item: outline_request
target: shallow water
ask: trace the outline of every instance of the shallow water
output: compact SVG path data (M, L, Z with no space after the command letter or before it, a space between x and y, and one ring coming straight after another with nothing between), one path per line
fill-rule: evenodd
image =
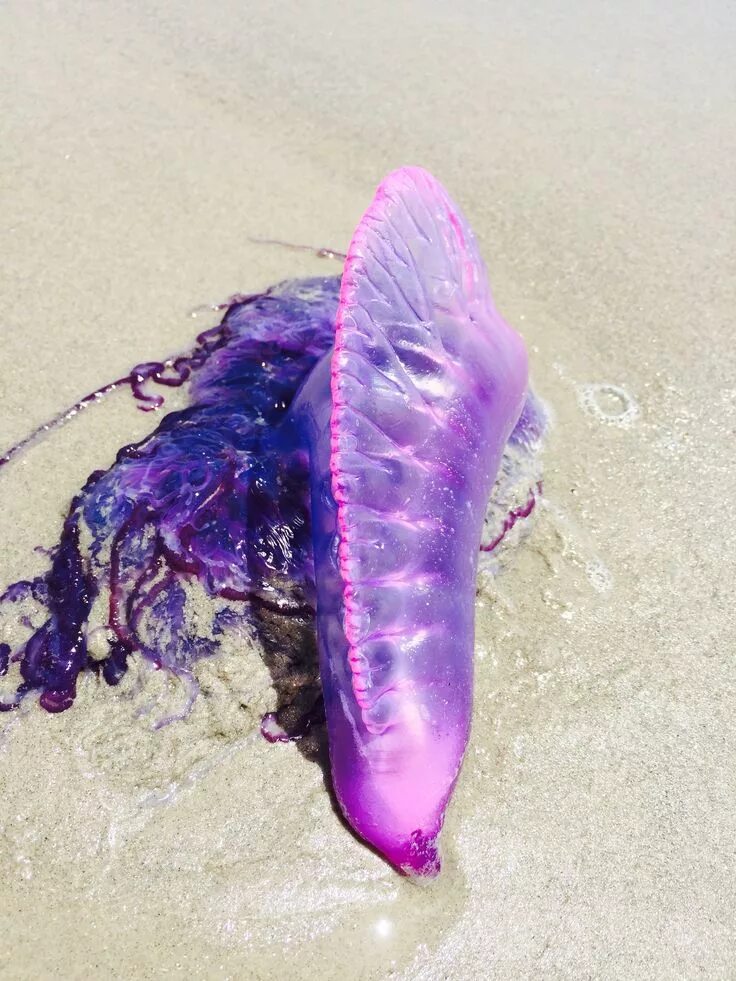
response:
M11 192L4 204L10 245L3 274L2 447L137 360L185 348L193 332L187 310L284 278L335 271L330 261L250 243L251 234L343 249L380 176L396 164L416 161L434 170L462 205L481 242L500 309L531 347L534 381L555 419L545 458L544 504L524 545L479 578L476 709L472 742L445 832L445 873L429 890L401 880L346 832L331 807L318 763L249 734L272 703L271 679L258 657L243 658L244 635L201 683L206 693L188 719L151 735L151 703L172 697L162 673L131 673L120 689L82 685L78 708L51 719L31 704L0 733L0 921L7 952L0 973L13 978L48 976L328 977L495 978L730 976L736 946L733 608L734 532L724 515L736 492L732 447L736 421L732 344L734 218L733 11L726 4L563 7L533 13L499 4L379 6L350 13L324 2L244 13L232 0L213 8L193 0L181 6L8 4L3 13L3 64L8 82L2 153ZM91 470L109 464L116 447L146 434L151 421L116 395L31 450L22 464L0 476L0 583L26 576L34 545L53 543L71 495Z

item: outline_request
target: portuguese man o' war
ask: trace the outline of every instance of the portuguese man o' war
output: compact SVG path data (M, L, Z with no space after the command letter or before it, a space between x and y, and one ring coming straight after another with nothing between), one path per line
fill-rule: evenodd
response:
M138 366L126 380L145 409L158 408L162 400L146 391L145 382L187 386L188 407L168 413L148 438L120 450L112 467L92 473L72 502L46 575L11 585L0 599L0 612L34 606L22 644L0 643L1 708L9 711L34 691L46 711L61 712L73 704L80 672L93 670L114 686L133 657L142 657L182 679L192 702L198 693L193 668L199 658L215 656L227 617L301 618L316 629L332 783L343 814L355 832L405 874L431 876L440 870L438 838L467 745L472 707L475 583L481 549L493 550L515 523L530 514L541 489L534 466L545 424L544 411L529 389L524 341L496 313L474 235L438 181L420 168L402 168L385 178L352 238L342 276L285 282L260 294L233 298L218 326L201 334L190 354ZM196 580L214 602L208 630L187 613L187 584ZM91 610L106 603L107 646L103 657L89 645ZM264 720L263 733L272 739L285 737L275 717ZM304 717L309 723L320 716L314 705Z

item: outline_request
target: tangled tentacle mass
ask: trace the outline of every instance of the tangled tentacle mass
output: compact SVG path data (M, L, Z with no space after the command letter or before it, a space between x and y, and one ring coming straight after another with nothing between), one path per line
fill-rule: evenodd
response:
M28 692L38 691L43 708L60 712L73 704L79 672L93 668L110 684L118 683L133 653L188 679L194 660L217 653L219 622L200 635L186 611L186 582L196 577L210 596L229 600L234 609L264 603L285 614L310 604L312 569L306 454L279 427L301 382L333 342L339 277L286 282L266 293L234 301L217 328L200 336L193 354L176 360L180 379L188 384L189 408L165 415L158 427L142 442L121 448L111 468L93 473L72 502L46 576L10 585L0 599L0 609L7 614L29 600L44 619L18 647L0 646L0 673L7 674L16 664L21 678L15 690L0 701L0 709L13 709ZM92 606L102 596L108 604L108 649L104 658L90 656L86 633ZM131 374L140 381L144 373L135 368Z

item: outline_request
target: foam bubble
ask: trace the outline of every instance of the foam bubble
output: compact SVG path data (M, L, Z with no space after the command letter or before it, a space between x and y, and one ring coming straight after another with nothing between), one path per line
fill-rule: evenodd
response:
M640 413L638 404L631 394L623 387L609 383L588 383L577 386L579 404L584 411L601 422L623 428L628 428L634 423Z
M612 576L609 569L601 560L596 558L588 561L585 566L585 572L591 584L596 591L600 593L606 592L612 588L613 582Z

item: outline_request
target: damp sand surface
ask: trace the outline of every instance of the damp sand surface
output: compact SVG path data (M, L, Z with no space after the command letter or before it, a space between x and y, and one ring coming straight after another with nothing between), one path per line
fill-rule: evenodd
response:
M729 4L568 4L532 9L493 2L379 4L352 10L330 1L277 5L181 3L65 4L9 1L1 12L4 248L0 444L4 448L87 392L140 362L187 348L204 322L187 311L288 277L336 271L335 262L250 242L260 236L343 249L380 176L397 165L416 162L435 172L462 206L481 241L500 309L528 340L536 387L554 413L545 458L544 500L522 543L481 568L478 593L477 692L472 741L444 834L445 872L425 888L401 879L350 835L334 813L320 766L292 745L270 745L257 734L260 715L274 705L269 675L247 634L201 669L202 694L189 718L153 733L152 718L182 694L161 673L139 665L116 690L87 678L73 710L51 717L31 703L0 721L0 978L454 978L729 978L736 960L736 627L733 614L736 393L733 347L736 122L733 107L736 18ZM153 421L120 393L93 407L0 474L0 583L42 570L34 546L53 544L71 496L92 469L109 465L117 447L149 432Z

